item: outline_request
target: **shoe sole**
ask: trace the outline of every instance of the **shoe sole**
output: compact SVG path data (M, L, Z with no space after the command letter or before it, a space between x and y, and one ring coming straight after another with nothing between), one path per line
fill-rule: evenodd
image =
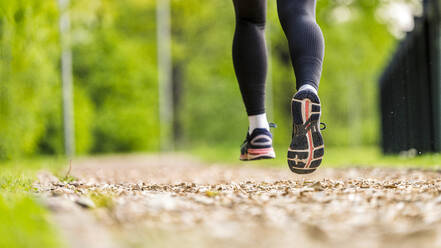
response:
M240 160L243 161L259 160L264 159L274 159L275 157L275 153L273 148L264 148L260 149L248 149L247 153L245 154L241 154L240 156Z
M301 92L292 99L291 105L291 109L293 121L293 128L297 125L304 125L308 122L315 122L309 127L307 123L307 132L303 134L294 135L294 129L293 132L293 138L287 153L288 165L292 172L299 174L308 174L314 172L321 164L324 153L324 145L323 138L320 131L320 123L321 107L319 98L313 92Z

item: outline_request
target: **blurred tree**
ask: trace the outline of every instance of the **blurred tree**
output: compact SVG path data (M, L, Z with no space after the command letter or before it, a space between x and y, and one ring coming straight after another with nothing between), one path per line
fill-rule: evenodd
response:
M76 1L73 7L73 19L74 35L77 39L74 44L74 74L77 87L83 89L88 98L92 101L95 116L89 116L93 119L91 128L88 132L93 133L92 152L123 152L139 150L158 149L158 130L156 68L155 48L156 42L154 34L155 26L155 9L151 1L145 0L115 1L103 0L98 2L82 1Z
M0 24L0 158L11 158L17 156L32 154L39 148L40 141L48 131L46 117L58 107L52 105L59 99L53 99L53 94L58 88L58 78L56 72L58 51L57 32L57 16L55 2L49 1L44 2L19 0L15 1L0 1L0 11L1 15Z
M387 27L377 17L376 12L382 1L371 0L349 1L320 0L317 7L317 20L321 27L325 36L326 50L323 70L319 93L323 104L323 112L322 121L327 123L329 128L324 133L327 145L372 145L378 143L378 133L377 78L395 42L395 38L387 31ZM288 102L294 90L294 76L291 68L286 40L277 22L276 11L273 7L271 11L272 20L270 25L274 25L271 36L274 54L273 63L273 71L276 107L276 120L282 123L281 127L289 127L289 107ZM283 135L276 136L276 142L287 146L289 141L284 137L289 137L291 129L276 130Z
M246 118L234 74L231 59L231 47L234 28L234 21L232 3L220 1L172 0L173 60L175 65L180 63L181 67L182 86L183 94L177 118L182 122L183 145L190 143L210 144L234 143L243 138L246 131Z
M76 149L79 153L102 152L119 152L159 149L159 133L155 1L149 0L73 0L71 10L74 64ZM55 1L18 0L14 1L0 0L0 159L40 153L58 154L63 151L62 140L61 97L59 75L59 42ZM172 0L173 93L175 101L175 134L181 147L192 145L238 145L245 135L247 125L245 112L232 66L231 49L235 21L232 3L227 1ZM327 145L377 144L378 129L377 110L377 76L396 41L376 13L385 1L375 0L319 0L317 10L317 19L325 34L326 52L320 91L324 113L322 119L331 128L325 133ZM276 144L287 146L291 132L289 102L294 92L295 80L288 53L287 43L279 24L275 2L269 2L268 20L272 68L274 119L280 126L275 130Z

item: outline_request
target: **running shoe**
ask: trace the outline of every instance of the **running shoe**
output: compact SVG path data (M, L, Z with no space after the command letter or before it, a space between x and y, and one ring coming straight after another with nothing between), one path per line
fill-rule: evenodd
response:
M251 135L247 132L246 138L244 142L241 146L241 151L240 160L244 161L264 159L271 159L275 158L275 154L274 150L272 146L272 134L266 129L262 128L254 129ZM275 127L275 125L271 123L270 127Z
M289 167L294 173L301 174L308 174L314 172L321 163L324 155L324 145L323 138L321 133L320 124L321 106L319 98L314 92L308 90L304 90L296 93L293 98L291 104L291 109L293 121L293 126L292 141L287 153Z

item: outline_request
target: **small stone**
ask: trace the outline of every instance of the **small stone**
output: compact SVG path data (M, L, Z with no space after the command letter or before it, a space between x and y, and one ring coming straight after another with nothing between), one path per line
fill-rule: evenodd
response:
M95 208L95 204L94 203L90 198L85 197L81 197L77 199L76 198L75 203L84 208Z

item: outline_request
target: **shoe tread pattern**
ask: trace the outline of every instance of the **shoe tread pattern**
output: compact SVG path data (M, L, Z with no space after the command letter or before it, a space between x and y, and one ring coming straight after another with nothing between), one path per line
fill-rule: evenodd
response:
M321 134L319 125L321 108L320 101L317 95L308 91L297 93L292 100L291 107L293 122L293 129L292 140L287 154L289 167L294 173L301 174L308 174L314 172L321 164L324 153L324 144L322 134ZM308 110L302 112L302 108L306 108L306 104L308 104ZM312 147L309 146L311 142Z

